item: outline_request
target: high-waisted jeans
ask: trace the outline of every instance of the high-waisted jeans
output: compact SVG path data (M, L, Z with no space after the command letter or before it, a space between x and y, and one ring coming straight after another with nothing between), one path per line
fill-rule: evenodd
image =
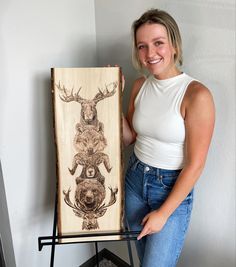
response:
M159 208L168 196L181 170L170 170L155 168L142 162L133 154L130 158L125 180L125 207L126 221L130 230L138 231L142 230L141 222L145 215L150 212ZM172 267L176 266L179 257L183 246L185 237L189 223L191 214L193 199L193 191L191 191L184 201L180 205L172 214L168 219L166 223L160 232L145 236L140 241L135 241L138 255L142 267Z

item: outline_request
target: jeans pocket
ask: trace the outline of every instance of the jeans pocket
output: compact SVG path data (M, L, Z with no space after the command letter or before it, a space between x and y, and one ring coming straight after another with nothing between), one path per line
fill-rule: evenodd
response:
M173 215L176 214L176 215L180 215L191 214L192 209L193 205L193 189L188 195L177 208L174 212Z
M194 189L192 189L192 190L183 201L182 203L185 204L192 204L193 200L194 193Z
M167 190L171 190L173 187L179 175L179 173L175 172L171 175L171 174L166 175L164 174L163 174L158 177L159 181L163 188Z

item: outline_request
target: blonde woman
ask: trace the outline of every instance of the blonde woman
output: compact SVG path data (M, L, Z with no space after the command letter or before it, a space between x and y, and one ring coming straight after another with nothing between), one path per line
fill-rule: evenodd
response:
M136 245L140 261L142 267L171 267L176 265L182 249L191 214L193 199L193 188L204 167L214 127L214 105L211 93L203 84L180 70L182 63L182 47L179 29L174 19L166 12L155 8L146 12L137 20L133 24L133 58L135 66L140 70L144 69L148 71L149 75L138 79L134 82L129 104L127 117L123 118L124 140L124 145L134 144L134 151L130 159L126 175L126 219L131 230L141 230Z

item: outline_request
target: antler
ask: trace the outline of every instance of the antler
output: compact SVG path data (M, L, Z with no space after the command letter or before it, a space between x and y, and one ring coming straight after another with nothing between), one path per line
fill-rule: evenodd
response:
M64 200L68 206L70 206L72 208L76 208L74 204L70 201L70 196L69 196L71 191L70 187L67 192L64 190L63 191L64 196L65 194Z
M64 200L66 204L72 208L75 214L79 217L84 217L85 213L85 211L81 208L75 203L75 204L72 203L70 199L70 195L71 189L69 188L67 192L64 189L63 192L64 196L65 194Z
M93 99L96 104L101 100L105 99L106 98L114 95L116 91L117 90L115 90L118 84L117 82L112 82L114 83L111 83L107 85L105 85L106 89L102 92L100 88L98 88L99 92L100 93L97 93ZM109 86L113 85L113 87L112 91L109 91L108 88Z
M56 84L56 87L63 93L62 97L60 94L60 99L65 102L69 102L74 101L81 103L86 100L82 98L79 94L80 91L82 87L80 87L76 93L73 93L74 87L72 89L69 95L67 92L67 90L63 84L63 86L62 88L59 80L59 84Z
M110 194L110 200L108 204L106 206L105 203L98 208L99 211L103 209L105 209L112 205L116 202L116 195L118 191L118 188L114 188L114 191L111 187L107 187L110 189L111 196Z

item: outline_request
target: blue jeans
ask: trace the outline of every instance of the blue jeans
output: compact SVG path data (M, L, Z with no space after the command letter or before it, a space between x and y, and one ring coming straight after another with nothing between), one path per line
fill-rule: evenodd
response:
M130 159L125 179L125 207L126 221L130 230L139 231L142 229L141 222L145 215L150 212L159 208L168 196L181 170L166 170L152 167L142 162L133 154ZM142 267L172 267L176 266L179 257L183 246L185 237L189 223L191 214L193 199L193 191L191 191L184 201L180 205L168 219L161 231L144 237L140 241L135 241L138 255Z

